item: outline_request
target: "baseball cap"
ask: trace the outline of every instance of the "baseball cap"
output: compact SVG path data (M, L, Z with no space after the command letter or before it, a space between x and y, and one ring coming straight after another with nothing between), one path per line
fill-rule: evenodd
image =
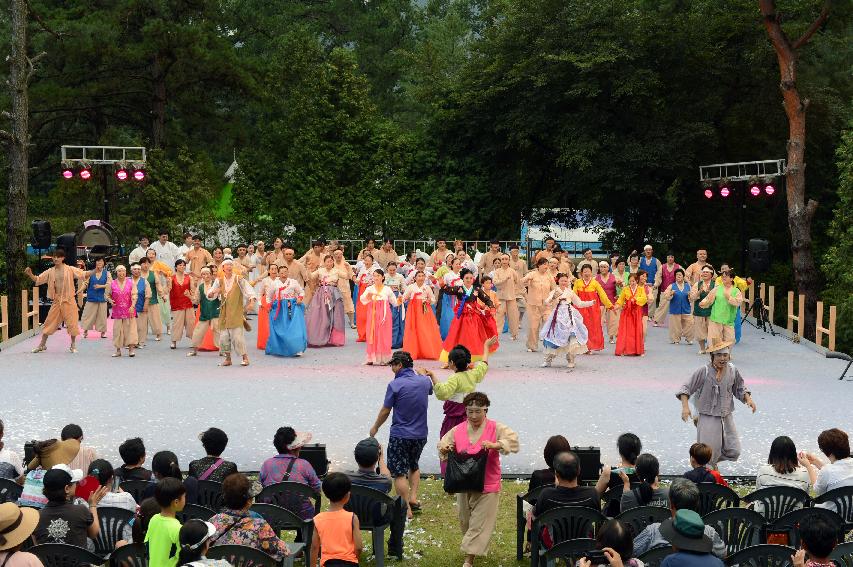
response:
M369 437L358 442L356 446L355 445L354 456L357 463L375 463L379 459L380 446L379 442L373 437Z

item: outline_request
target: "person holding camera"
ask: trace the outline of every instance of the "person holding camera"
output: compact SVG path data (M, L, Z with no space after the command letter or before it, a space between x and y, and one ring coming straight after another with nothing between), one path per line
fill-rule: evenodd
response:
M596 536L596 549L586 552L578 562L578 567L590 567L604 565L608 565L612 567L643 567L643 562L632 557L633 549L633 537L625 524L617 519L610 519L600 527Z

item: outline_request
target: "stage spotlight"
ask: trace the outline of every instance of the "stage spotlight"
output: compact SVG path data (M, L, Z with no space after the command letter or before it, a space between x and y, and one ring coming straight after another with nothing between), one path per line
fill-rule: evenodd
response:
M730 194L730 189L726 186L724 186L720 188L720 195L725 198L729 196Z
M128 171L124 168L122 167L117 170L115 174L116 178L120 181L124 181L128 179L129 175L128 176Z
M144 168L144 166L140 165L134 165L133 178L136 181L140 182L145 180L146 174Z
M761 192L761 188L757 184L753 184L750 189L750 193L754 196L759 196Z
M772 196L775 192L775 187L771 184L767 184L764 189L765 193L769 196Z
M704 192L704 196L709 199L711 199L713 196L713 191L710 189L706 189Z
M92 177L92 171L90 167L86 166L85 166L79 171L79 175L82 180L87 181Z
M62 177L65 179L72 179L74 175L73 169L69 168L70 167L66 167L62 169Z

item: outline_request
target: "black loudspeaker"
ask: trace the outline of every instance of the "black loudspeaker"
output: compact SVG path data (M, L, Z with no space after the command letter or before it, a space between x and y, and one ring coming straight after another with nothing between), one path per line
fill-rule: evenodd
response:
M66 233L57 237L56 242L56 247L64 249L65 253L65 258L64 262L66 265L75 266L76 264L76 233Z
M769 241L765 239L749 239L749 265L750 273L764 273L768 271L770 267L770 254Z
M50 221L36 220L32 222L32 229L33 237L32 244L34 248L44 250L49 248L52 240L52 231Z
M327 456L326 447L324 444L306 444L300 451L300 458L304 459L310 463L319 477L325 477L328 471L329 463Z
M601 473L601 452L599 447L577 447L572 447L572 451L577 454L580 462L580 482L596 482Z

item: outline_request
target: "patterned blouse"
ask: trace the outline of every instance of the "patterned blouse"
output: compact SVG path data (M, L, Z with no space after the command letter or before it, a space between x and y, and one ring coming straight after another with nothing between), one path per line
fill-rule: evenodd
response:
M317 492L321 491L321 482L309 461L287 454L280 454L266 460L259 471L259 480L264 487L283 481L298 482L309 486ZM307 498L303 500L299 514L304 519L313 518L315 512L313 503ZM295 459L289 475L286 474L290 462Z
M216 533L212 539L212 546L232 544L248 546L264 552L274 557L279 561L290 553L286 543L277 537L276 533L266 520L251 512L239 510L226 509L212 517L209 521L216 527Z

